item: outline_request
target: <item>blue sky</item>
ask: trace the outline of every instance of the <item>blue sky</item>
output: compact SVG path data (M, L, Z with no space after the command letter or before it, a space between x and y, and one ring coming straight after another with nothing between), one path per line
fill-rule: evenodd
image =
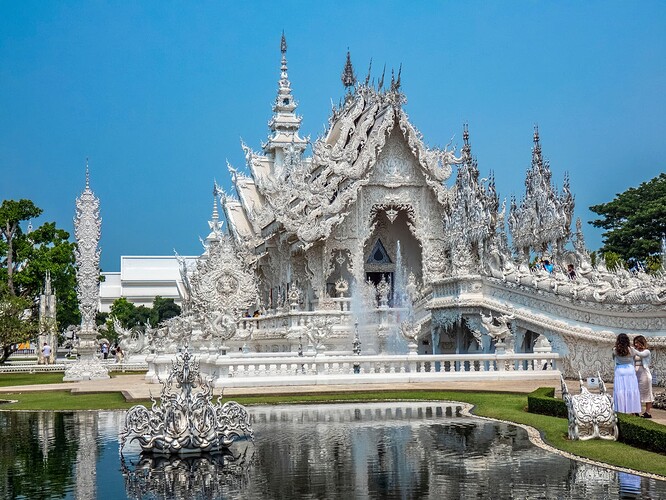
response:
M211 212L213 179L228 187L227 158L235 167L244 167L240 138L257 150L265 139L279 75L279 41L283 28L288 39L289 74L303 120L302 132L316 139L328 121L331 99L337 103L343 94L340 76L348 46L358 75L364 76L371 57L375 78L383 68L403 66L402 81L410 117L429 145L461 144L462 124L469 123L472 147L483 176L494 170L500 197L522 196L525 172L530 163L533 125L538 122L545 157L550 160L554 180L559 187L567 171L576 197L576 214L586 222L594 218L588 207L666 171L666 2L550 2L542 1L488 2L206 2L0 1L0 13L0 199L30 198L46 212L35 224L49 220L71 232L75 198L84 187L86 157L90 157L91 183L102 204L102 269L119 270L119 255L199 255ZM595 250L602 243L599 231L585 224L588 247Z

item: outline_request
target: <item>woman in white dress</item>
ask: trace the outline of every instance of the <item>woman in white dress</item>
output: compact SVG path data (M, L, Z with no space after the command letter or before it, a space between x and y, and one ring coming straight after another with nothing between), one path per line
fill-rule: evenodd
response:
M641 411L640 395L636 373L634 366L634 358L638 352L631 346L629 338L627 334L621 333L617 337L615 346L613 350L613 356L615 363L615 372L613 393L614 409L617 412L639 415Z
M645 404L645 412L641 415L645 418L652 418L651 411L654 398L652 390L652 377L650 369L651 358L651 354L647 347L647 341L644 336L638 335L633 340L634 347L636 351L635 362L635 369L639 387L640 397L641 404Z

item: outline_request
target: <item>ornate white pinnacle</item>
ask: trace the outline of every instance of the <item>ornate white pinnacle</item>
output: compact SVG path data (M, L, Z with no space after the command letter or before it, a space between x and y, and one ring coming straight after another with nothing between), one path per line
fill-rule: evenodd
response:
M101 220L99 210L99 200L90 188L88 167L86 167L86 188L76 201L76 214L74 219L75 235L77 242L77 249L75 250L77 286L77 297L79 301L79 307L81 314L81 334L89 334L96 335L95 315L97 311L99 296L99 270L100 250L98 245L101 233Z
M100 203L98 199L90 188L88 164L86 166L86 186L84 191L76 200L76 212L74 220L75 236L77 243L77 247L75 251L77 287L77 295L81 317L78 352L81 356L81 360L66 371L64 380L76 380L98 378L108 378L107 372L95 357L97 329L95 320L99 299L99 265L100 255L99 242L101 234L101 220L99 208Z
M285 148L292 144L299 150L304 149L307 141L298 136L298 132L300 127L301 119L295 112L297 104L291 93L291 84L288 75L288 69L286 55L287 45L285 36L283 32L281 39L281 65L277 96L273 108L274 115L269 122L269 126L271 133L268 143L263 146L267 151L275 149L276 147Z

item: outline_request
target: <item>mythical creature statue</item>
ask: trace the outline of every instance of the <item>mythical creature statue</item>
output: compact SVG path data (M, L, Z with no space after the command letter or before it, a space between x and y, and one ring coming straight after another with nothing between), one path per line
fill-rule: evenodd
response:
M486 316L481 313L481 326L490 337L496 342L502 342L512 334L508 323L516 317L513 314L509 315L505 314L494 318L492 315ZM496 321L500 324L496 325L493 321Z
M147 352L149 345L145 332L140 328L124 328L118 319L114 315L113 320L114 331L118 334L119 339L118 343L125 353L125 359L128 360L134 354L141 354ZM146 326L146 331L150 331L151 327L150 322Z
M616 440L618 436L617 418L613 409L613 401L611 397L606 391L605 385L599 374L600 394L591 394L584 385L582 378L579 374L581 393L577 395L571 395L568 391L564 378L561 376L562 397L567 406L569 423L568 432L569 440L587 440L597 438L609 440Z

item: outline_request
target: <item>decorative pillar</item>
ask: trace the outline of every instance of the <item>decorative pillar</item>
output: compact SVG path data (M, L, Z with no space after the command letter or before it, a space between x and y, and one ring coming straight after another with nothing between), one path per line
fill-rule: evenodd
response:
M79 343L77 350L80 357L78 361L67 368L65 372L64 381L103 379L109 378L108 372L96 355L97 343L97 329L95 319L99 301L99 262L100 256L99 241L101 233L101 220L99 210L99 200L90 189L88 165L86 167L86 186L84 191L76 200L76 214L74 220L75 236L77 243L75 254L76 263L77 295L81 317L81 324L77 332Z
M52 290L50 272L46 270L44 289L39 299L39 332L37 349L38 357L38 364L53 364L56 356L57 336L56 309L56 297ZM42 349L45 342L51 347L51 353L48 358L44 357Z

